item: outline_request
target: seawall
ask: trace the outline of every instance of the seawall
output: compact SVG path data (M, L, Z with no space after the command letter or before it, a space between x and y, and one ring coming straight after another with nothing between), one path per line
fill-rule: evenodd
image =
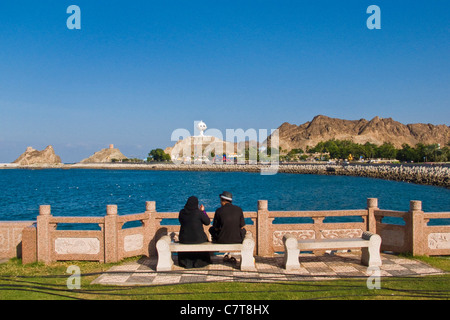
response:
M137 170L200 171L233 172L253 172L258 173L262 170L272 169L278 173L303 174L336 175L356 176L382 179L427 185L431 185L450 188L450 166L447 164L416 164L412 165L408 164L404 165L396 164L352 164L346 165L307 163L303 164L281 164L277 167L267 165L245 164L177 164L155 163L136 164L122 163L94 163L82 164L79 163L75 164L48 165L42 166L35 165L31 166L0 166L0 168L37 169L57 168L66 169L101 169L124 170Z

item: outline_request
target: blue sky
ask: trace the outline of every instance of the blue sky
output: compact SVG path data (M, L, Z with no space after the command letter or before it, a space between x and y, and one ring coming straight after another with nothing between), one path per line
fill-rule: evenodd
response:
M366 1L362 0L330 1L243 0L175 1L109 1L81 0L37 1L5 0L0 2L0 162L13 162L29 145L41 150L51 143L64 162L76 162L113 143L127 156L144 157L152 148L172 146L171 132L179 127L193 132L193 121L204 120L209 127L221 130L242 128L275 129L284 122L302 124L319 114L346 119L370 119L375 116L390 117L405 124L418 122L450 125L450 28L449 24L450 2L446 0L418 1ZM381 8L381 30L370 30L366 27L367 7L374 4ZM66 25L68 5L77 4L81 10L81 30L69 30Z

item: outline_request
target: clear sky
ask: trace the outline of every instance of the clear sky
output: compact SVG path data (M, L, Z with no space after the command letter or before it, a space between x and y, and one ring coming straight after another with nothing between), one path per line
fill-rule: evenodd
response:
M37 1L2 0L0 4L0 162L12 162L30 145L40 150L51 144L64 163L76 162L113 143L128 157L145 157L152 148L172 146L171 133L179 127L193 132L193 121L203 120L209 128L224 129L275 129L284 122L302 124L319 114L346 119L371 119L375 116L390 117L405 124L418 122L450 125L450 0L417 1L345 0L326 1L248 0L199 0L117 1L80 0ZM369 30L366 25L368 5L377 4L381 10L381 30ZM68 6L75 4L81 8L81 30L68 30L66 23Z

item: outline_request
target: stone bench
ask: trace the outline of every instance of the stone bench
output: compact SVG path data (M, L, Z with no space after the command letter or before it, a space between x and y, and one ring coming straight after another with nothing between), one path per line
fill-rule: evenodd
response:
M247 233L242 243L243 244L225 244L206 242L198 244L184 244L176 242L171 242L171 238L167 235L160 238L157 242L156 246L158 254L158 260L156 270L159 271L171 271L173 266L172 252L233 252L240 251L241 255L240 268L243 271L256 271L253 254L255 246L255 242L250 233Z
M300 269L299 256L300 251L319 250L335 250L344 249L361 248L362 252L361 257L361 263L369 267L378 267L382 265L380 253L381 239L379 235L364 231L361 238L348 238L326 239L297 240L295 236L287 233L283 238L285 249L284 261L283 262L286 270L296 270Z

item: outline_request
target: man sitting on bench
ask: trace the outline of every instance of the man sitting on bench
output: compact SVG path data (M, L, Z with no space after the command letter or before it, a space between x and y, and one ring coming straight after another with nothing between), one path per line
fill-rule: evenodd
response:
M232 204L232 195L230 192L224 191L220 196L221 207L216 210L213 222L213 226L209 229L213 242L225 244L242 243L245 237L246 231L244 227L245 223L243 212L241 208ZM224 261L236 262L235 258L230 256L227 252L224 257Z

